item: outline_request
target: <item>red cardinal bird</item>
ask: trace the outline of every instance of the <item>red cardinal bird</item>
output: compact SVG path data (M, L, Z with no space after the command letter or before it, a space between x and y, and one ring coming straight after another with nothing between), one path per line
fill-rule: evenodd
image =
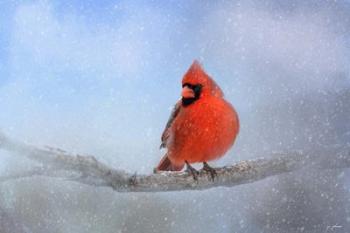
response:
M207 75L198 62L195 61L184 76L182 82L182 98L177 102L167 123L161 138L162 142L161 147L166 147L168 151L161 160L155 171L180 171L186 163L187 169L196 178L198 172L189 164L203 162L203 169L209 172L214 179L215 170L208 165L207 162L222 157L233 144L239 131L239 122L237 114L231 104L227 102L224 98L223 92L213 79Z

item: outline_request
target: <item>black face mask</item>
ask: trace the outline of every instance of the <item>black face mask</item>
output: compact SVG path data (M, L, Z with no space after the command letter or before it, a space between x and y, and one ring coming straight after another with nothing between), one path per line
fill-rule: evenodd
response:
M202 85L201 84L193 85L188 83L184 83L186 84L183 84L183 87L187 86L188 88L192 89L195 95L194 97L188 98L184 98L183 96L182 100L182 104L183 106L187 106L193 103L197 100L199 99L202 89Z

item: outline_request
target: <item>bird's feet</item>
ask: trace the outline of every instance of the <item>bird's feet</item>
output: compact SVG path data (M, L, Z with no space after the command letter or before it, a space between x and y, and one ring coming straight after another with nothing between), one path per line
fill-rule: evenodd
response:
M203 167L202 169L210 174L210 176L212 180L213 182L214 180L214 178L217 177L217 173L215 169L209 166L207 162L203 162Z
M129 185L134 186L137 184L137 176L136 171L129 179Z
M199 172L194 168L186 161L185 160L186 166L186 172L190 173L192 175L193 179L197 181L198 179Z

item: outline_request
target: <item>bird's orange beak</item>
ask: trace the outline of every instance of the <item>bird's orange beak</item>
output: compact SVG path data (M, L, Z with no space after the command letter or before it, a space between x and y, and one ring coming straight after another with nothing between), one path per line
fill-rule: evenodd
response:
M195 96L195 94L193 90L187 86L184 86L182 89L182 97L187 99L188 98L194 98Z

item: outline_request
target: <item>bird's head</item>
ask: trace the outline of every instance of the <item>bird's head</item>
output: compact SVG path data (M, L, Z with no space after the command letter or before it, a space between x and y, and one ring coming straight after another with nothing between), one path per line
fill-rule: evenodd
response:
M199 62L195 60L189 69L184 76L182 82L182 102L184 106L188 106L201 98L205 98L206 96L210 96L223 97L223 93L219 86L215 82L203 69L199 63Z

